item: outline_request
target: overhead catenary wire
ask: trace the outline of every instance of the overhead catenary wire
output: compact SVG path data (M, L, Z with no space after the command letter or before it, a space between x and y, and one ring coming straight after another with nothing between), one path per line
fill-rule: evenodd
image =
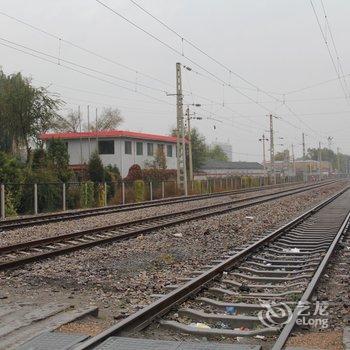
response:
M5 43L0 43L0 45L4 46L31 56L58 66L67 69L81 74L106 83L120 88L134 93L139 94L150 99L152 99L162 103L170 105L175 106L175 104L160 99L151 95L149 95L139 91L135 91L135 90L125 86L120 85L116 83L100 77L94 75L77 69L72 67L61 64L57 64L59 63L55 61L53 61L45 57L42 57L31 52L26 51L17 47L14 47Z
M337 75L339 82L340 85L345 97L348 101L349 94L346 90L346 88L341 78L340 70L338 68L336 64L332 53L330 48L324 31L320 22L320 20L313 2L314 1L310 0L310 3L317 22L321 35L326 46L327 51L331 61L333 67Z
M145 73L138 69L129 66L119 62L115 60L100 54L91 49L86 48L71 41L65 39L61 36L52 33L48 31L33 25L23 20L8 14L0 10L0 15L4 16L12 20L22 24L32 29L57 40L59 40L60 44L64 43L69 45L75 48L90 54L101 59L130 71L136 74L138 74L167 86L172 86L171 84L149 74Z

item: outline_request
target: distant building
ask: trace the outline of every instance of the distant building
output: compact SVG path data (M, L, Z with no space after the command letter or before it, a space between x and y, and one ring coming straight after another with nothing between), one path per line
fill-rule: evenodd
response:
M314 175L318 174L319 170L319 162L315 160L295 160L295 166L292 161L286 161L275 161L274 164L276 174L281 174L285 176L305 175L309 174ZM321 165L320 168L321 174L326 175L330 175L333 171L332 164L328 161L321 161ZM271 167L270 162L266 162L267 171L271 171ZM294 165L296 170L294 172Z
M211 148L214 148L215 146L219 146L223 151L226 155L228 159L228 161L232 161L233 160L233 156L232 145L228 143L218 142L214 142L211 144Z
M200 167L197 177L205 176L208 177L221 177L239 175L260 176L264 176L268 174L264 169L263 165L257 162L229 162L213 160L209 160Z
M162 148L166 157L167 169L176 169L177 165L176 156L176 137L135 132L116 130L89 132L73 133L50 133L41 135L41 139L48 143L53 139L61 139L66 143L70 159L70 165L76 169L83 164L87 164L92 153L97 150L104 165L110 165L117 166L122 176L125 177L128 173L129 168L134 164L144 167L147 162L152 162L156 153L157 148Z

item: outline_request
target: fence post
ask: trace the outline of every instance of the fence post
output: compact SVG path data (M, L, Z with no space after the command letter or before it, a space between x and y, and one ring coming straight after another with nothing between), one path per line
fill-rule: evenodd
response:
M162 181L161 186L162 194L162 198L165 198L165 186L164 181Z
M37 183L35 183L34 186L34 214L37 215L38 213L38 198Z
M123 180L122 185L122 204L125 204L125 184Z
M104 206L107 206L107 184L108 183L104 182Z
M152 182L149 183L150 193L150 199L152 202L153 198L153 186Z
M65 211L66 211L66 185L64 182L62 185L62 210Z
M3 184L1 184L0 193L1 191L0 195L0 199L1 215L1 219L5 219L6 214L5 211L5 185Z

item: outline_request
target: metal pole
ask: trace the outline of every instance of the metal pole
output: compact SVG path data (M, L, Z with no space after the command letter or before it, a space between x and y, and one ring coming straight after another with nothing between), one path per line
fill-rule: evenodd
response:
M270 114L270 153L270 157L271 171L273 180L273 184L277 183L276 182L275 168L274 159L274 139L273 120L273 116L274 115Z
M66 185L64 182L62 185L62 210L65 211L66 211Z
M321 164L322 160L321 151L321 142L319 142L318 155L318 169L319 181L321 177Z
M189 154L189 175L190 181L193 181L193 163L192 146L191 137L190 114L188 106L186 110L187 119L187 123L188 131L187 130L188 136Z
M88 104L87 107L87 118L88 128L88 132L90 132L90 108ZM91 156L91 140L90 135L88 139L88 143L89 159Z
M165 198L165 185L163 180L161 184L162 190L162 198Z
M78 110L79 124L80 140L80 164L83 164L83 154L82 139L81 135L82 129L81 117L80 106L78 106Z
M150 199L152 202L153 198L153 186L152 182L149 183L150 193Z
M122 204L125 204L125 184L123 180L122 185Z
M337 148L337 163L338 173L340 173L340 151L338 146Z
M1 214L1 219L5 219L6 214L5 211L5 185L3 184L1 184L0 190L1 194L0 192L0 198Z
M107 184L108 183L104 182L104 204L106 207L108 203L107 202Z
M176 63L176 85L177 107L177 181L179 185L183 187L186 196L188 195L187 182L186 157L186 145L184 125L183 106L182 84L181 73L181 63Z
M306 152L305 139L305 135L306 134L302 133L302 139L303 155L303 160L306 160Z
M35 182L34 187L34 214L37 215L38 213L38 196L37 185Z
M295 159L294 148L294 144L292 144L292 153L293 169L293 173L294 175L292 176L296 176L296 166Z

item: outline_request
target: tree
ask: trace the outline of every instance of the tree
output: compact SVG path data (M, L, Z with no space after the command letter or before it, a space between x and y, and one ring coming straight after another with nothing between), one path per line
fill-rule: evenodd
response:
M0 117L1 133L0 131L1 140L0 145L1 149L13 154L18 153L19 149L24 146L27 153L27 159L30 160L31 144L32 141L37 144L41 143L39 136L41 133L46 132L51 128L57 116L57 111L62 102L57 96L50 96L45 88L36 88L31 85L30 79L24 77L19 73L7 76L1 71L0 74Z
M208 159L210 159L222 161L228 161L228 157L227 156L224 152L220 146L216 145L213 148L209 149L207 156Z
M191 128L191 139L192 151L193 167L194 171L198 171L203 164L209 159L213 159L217 160L228 161L227 155L224 152L221 147L217 145L212 148L210 148L206 141L205 137L198 132L197 128ZM171 135L176 137L176 129L172 129ZM187 162L188 160L188 153L187 155Z
M162 169L166 169L167 165L166 164L166 159L163 147L157 147L157 148L153 163L154 168Z
M282 161L286 160L289 161L290 157L290 153L288 149L285 150L281 152L277 152L274 157L274 160L277 161Z
M78 112L76 111L70 111L67 115L66 117L58 116L55 121L53 126L53 130L57 132L78 132L80 128L80 117Z
M72 175L72 171L69 168L69 156L66 144L62 140L58 139L52 139L49 143L47 154L48 159L52 168L53 168L59 179L63 182L68 182Z
M122 124L124 120L119 109L117 108L104 108L102 112L100 117L98 118L97 123L92 123L90 124L90 128L86 125L84 127L85 130L95 131L104 130L112 130L116 129Z
M103 182L104 180L104 168L101 159L96 151L91 156L88 163L88 170L89 176L91 181L96 182Z
M206 145L205 138L204 136L200 134L196 128L192 128L191 133L192 155L193 163L193 167L194 171L196 171L204 164L207 159L208 151L208 146Z

